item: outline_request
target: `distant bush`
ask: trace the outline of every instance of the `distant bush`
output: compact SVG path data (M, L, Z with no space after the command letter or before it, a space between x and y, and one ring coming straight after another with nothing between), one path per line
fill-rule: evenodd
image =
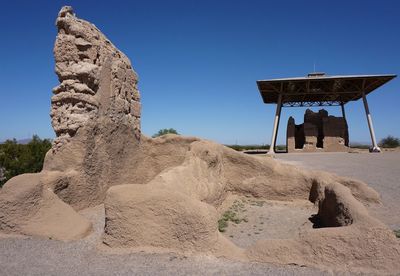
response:
M258 150L267 150L271 147L268 145L224 145L226 146L233 149L237 151ZM277 145L276 148L276 150L282 151L286 150L286 145Z
M269 149L269 145L224 145L226 146L233 149L237 151L251 150L262 149L267 150Z
M34 135L31 141L27 144L18 144L16 140L8 140L0 145L0 187L11 178L17 175L25 173L30 173L39 172L42 170L44 158L46 153L51 147L51 141L48 139L41 139L36 135Z
M400 146L400 139L390 135L385 138L384 138L380 141L379 145L384 148L395 148Z
M171 128L167 129L162 129L157 132L157 133L152 136L154 138L164 135L169 134L175 134L179 135L179 134L175 129Z
M368 149L372 146L370 145L361 144L357 143L353 143L355 144L350 144L350 148L364 149Z
M277 145L276 148L276 150L283 151L285 151L287 149L286 146L287 145Z

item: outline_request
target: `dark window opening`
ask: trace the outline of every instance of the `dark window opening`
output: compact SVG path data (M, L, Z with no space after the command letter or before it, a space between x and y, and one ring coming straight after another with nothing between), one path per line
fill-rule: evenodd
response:
M301 125L295 125L295 149L303 149L305 141L305 138L303 124L299 124Z
M323 148L324 145L323 144L324 136L322 132L323 131L319 131L317 138L317 142L316 147L319 148Z

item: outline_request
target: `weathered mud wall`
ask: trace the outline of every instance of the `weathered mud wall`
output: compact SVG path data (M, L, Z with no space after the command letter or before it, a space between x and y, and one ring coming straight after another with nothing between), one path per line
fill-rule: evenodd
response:
M287 152L330 152L347 151L349 142L347 122L343 117L328 116L328 112L322 109L317 113L307 109L304 116L304 123L300 125L296 125L293 117L289 118L287 126Z

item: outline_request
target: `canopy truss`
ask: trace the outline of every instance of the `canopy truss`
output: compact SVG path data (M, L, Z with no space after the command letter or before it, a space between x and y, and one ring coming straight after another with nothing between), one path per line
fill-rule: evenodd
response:
M314 73L309 75L309 77L294 78L280 79L262 80L257 81L258 88L263 99L264 103L277 103L279 95L282 94L282 106L290 107L305 106L334 106L344 104L350 101L355 101L361 98L363 93L368 94L397 76L395 75L366 75L344 76L326 76L323 74Z

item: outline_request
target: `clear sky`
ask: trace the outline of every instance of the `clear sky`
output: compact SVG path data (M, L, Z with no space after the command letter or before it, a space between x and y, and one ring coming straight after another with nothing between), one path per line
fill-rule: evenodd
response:
M400 1L323 1L216 1L202 0L162 1L22 1L14 0L1 2L0 31L0 141L12 137L20 139L37 134L41 137L54 138L49 118L51 89L57 85L52 50L56 34L55 19L62 5L72 5L78 17L85 19L93 23L121 50L131 59L132 64L139 76L139 87L142 97L142 132L150 136L162 128L174 128L183 135L193 135L227 144L261 144L270 142L275 106L263 104L256 85L256 80L273 78L303 76L312 71L315 62L317 71L323 71L330 75L400 73ZM390 134L400 138L400 76L368 96L369 103L378 140ZM351 142L368 142L370 138L361 100L345 105ZM304 108L283 108L278 143L284 143L285 139L287 119L291 115L295 117L297 124L303 122ZM340 115L340 107L332 107L327 110L334 115Z

